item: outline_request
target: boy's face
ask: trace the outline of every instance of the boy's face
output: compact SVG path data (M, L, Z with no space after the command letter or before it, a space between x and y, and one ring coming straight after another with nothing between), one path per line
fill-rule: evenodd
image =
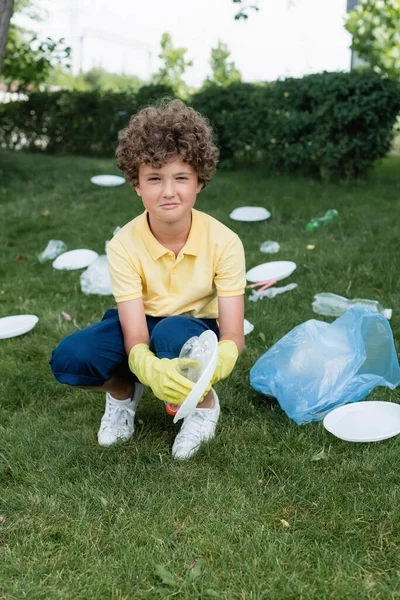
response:
M197 195L203 186L198 180L197 174L193 167L179 159L167 163L158 169L146 164L139 166L139 181L135 189L136 193L142 198L143 203L151 218L164 223L175 223L180 221L184 222L195 203Z

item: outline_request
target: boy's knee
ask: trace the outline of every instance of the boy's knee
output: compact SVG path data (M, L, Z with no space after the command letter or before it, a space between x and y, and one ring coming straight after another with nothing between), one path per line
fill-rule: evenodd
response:
M57 381L70 385L77 386L94 386L101 385L104 383L94 373L90 373L90 366L93 355L93 348L83 336L80 336L78 331L64 338L57 347L53 350L51 358L49 362L52 372Z
M179 356L182 347L188 339L194 336L199 336L206 328L200 324L198 320L192 317L184 316L173 316L165 318L158 323L154 328L151 335L150 344L150 349L160 358L174 358Z

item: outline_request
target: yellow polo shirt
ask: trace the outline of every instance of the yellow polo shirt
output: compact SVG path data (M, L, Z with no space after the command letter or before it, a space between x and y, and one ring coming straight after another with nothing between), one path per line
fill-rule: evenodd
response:
M202 212L192 209L192 223L188 238L184 246L177 256L159 243L150 230L146 211L125 225L106 246L113 293L117 303L143 297L145 314L151 316L169 316L185 314L199 318L218 318L217 296L226 297L244 294L246 282L244 249L239 237L227 227L212 217Z

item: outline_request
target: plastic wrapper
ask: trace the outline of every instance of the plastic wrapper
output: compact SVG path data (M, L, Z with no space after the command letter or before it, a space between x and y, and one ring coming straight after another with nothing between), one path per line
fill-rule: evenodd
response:
M296 327L273 346L255 363L250 372L250 383L254 389L266 395L275 397L286 414L298 424L322 419L332 409L347 403L359 401L366 396L377 386L386 386L393 389L400 383L400 370L389 321L384 317L366 308L354 307L330 324L316 320L310 320Z
M272 241L265 241L260 247L260 251L264 253L271 254L273 254L279 252L280 248L280 244L278 242Z
M86 294L108 295L112 295L111 282L108 268L107 255L101 255L81 274L80 279L81 291Z
M38 255L39 262L43 263L48 260L52 260L56 258L67 250L67 245L63 241L59 240L50 240L47 245L44 251Z

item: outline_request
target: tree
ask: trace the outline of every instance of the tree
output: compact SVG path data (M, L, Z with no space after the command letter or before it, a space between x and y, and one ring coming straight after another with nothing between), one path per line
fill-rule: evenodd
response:
M352 50L356 52L360 58L371 66L376 71L397 79L400 79L400 0L361 0L354 10L350 12L345 23L345 27L352 36Z
M74 75L71 70L58 65L53 70L49 78L46 83L66 89L80 91L87 91L95 89L106 91L122 92L129 91L136 92L145 84L138 76L108 72L102 68L93 68L86 72Z
M1 72L5 54L10 24L11 17L13 12L14 0L0 0L0 74Z
M104 69L100 68L92 68L91 70L83 74L83 79L91 88L95 88L103 90L110 90L118 92L127 91L131 90L136 92L143 85L143 81L139 77L132 75L114 73L108 72Z
M70 55L70 48L66 47L63 39L55 40L48 37L40 40L34 32L22 28L11 22L9 26L8 37L6 45L6 52L2 66L2 78L9 86L14 82L20 90L29 87L36 88L47 80L55 65L68 64L68 59ZM43 11L35 6L31 0L14 0L14 13L23 13L31 20L39 21L43 19ZM0 0L0 4L11 0Z
M193 65L192 61L186 61L185 56L188 50L184 48L174 48L170 33L163 33L161 41L161 52L158 57L164 62L157 74L154 74L152 78L153 83L170 86L178 96L185 97L188 92L187 86L182 77L188 67Z
M55 65L60 64L65 64L70 55L70 48L66 47L63 39L55 41L50 38L39 40L36 34L18 27L12 23L10 26L7 44L6 55L4 59L2 71L2 77L9 86L13 83L17 84L18 89L37 88L43 83L47 81L51 72Z
M211 55L210 64L212 71L212 79L208 80L219 86L226 86L234 82L241 81L241 75L240 71L236 69L235 63L227 60L231 54L226 44L219 40L217 47L211 50Z

